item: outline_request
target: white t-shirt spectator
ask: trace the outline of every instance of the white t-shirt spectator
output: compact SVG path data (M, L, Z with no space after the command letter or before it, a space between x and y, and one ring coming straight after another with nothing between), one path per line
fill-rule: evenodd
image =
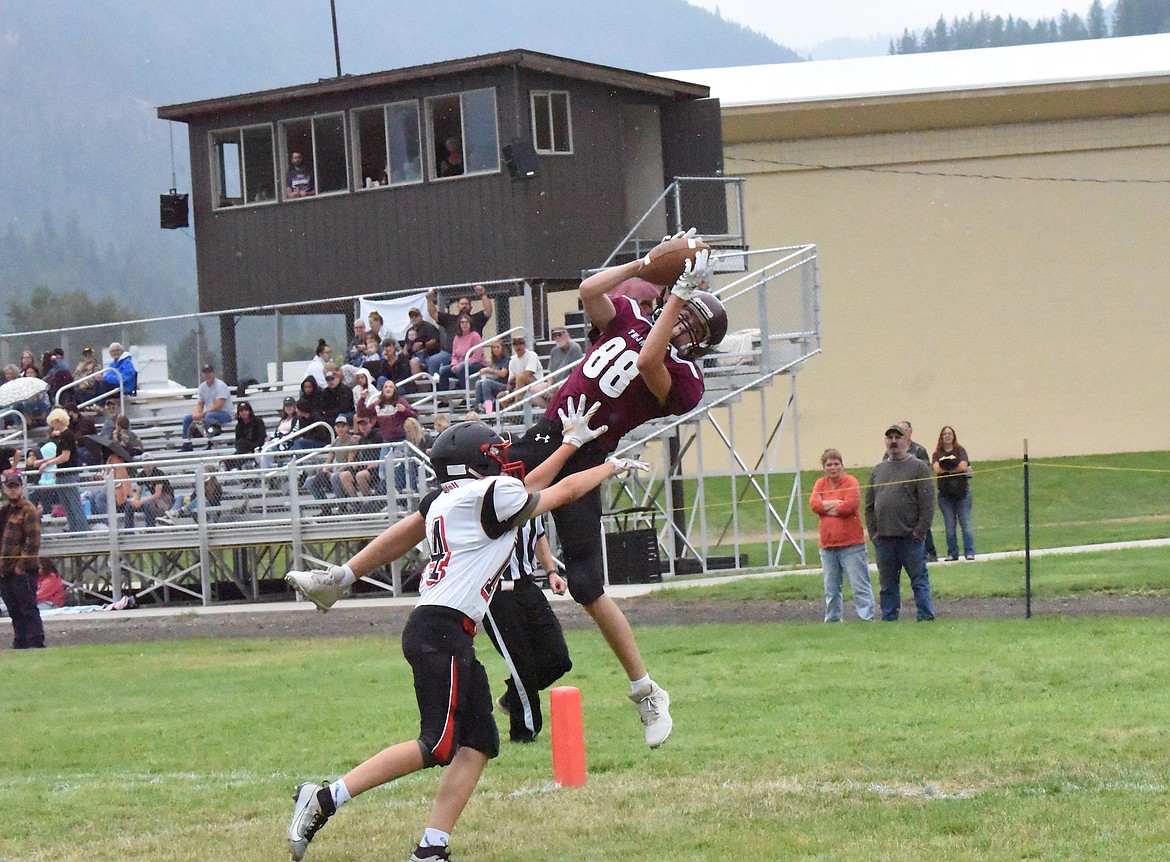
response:
M197 393L197 400L203 406L204 412L214 409L216 403L220 398L224 399L223 404L219 409L230 413L232 409L232 400L231 391L227 384L218 378L215 378L213 383L209 385L206 381L200 382Z
M536 353L531 350L527 350L522 357L519 353L514 353L509 363L509 381L515 381L523 371L529 371L533 373L535 380L543 378L543 369Z

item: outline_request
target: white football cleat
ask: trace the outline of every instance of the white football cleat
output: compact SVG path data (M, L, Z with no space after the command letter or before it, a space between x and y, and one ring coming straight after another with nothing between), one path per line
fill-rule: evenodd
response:
M669 713L670 695L651 680L647 685L627 696L637 705L644 729L646 743L652 748L657 748L668 738L672 730L672 719Z
M347 588L341 584L342 571L338 566L330 570L290 571L285 575L285 581L298 593L315 604L321 612L327 612L344 594Z

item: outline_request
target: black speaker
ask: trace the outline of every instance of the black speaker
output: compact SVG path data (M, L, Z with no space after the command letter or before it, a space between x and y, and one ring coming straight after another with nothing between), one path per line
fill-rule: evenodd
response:
M535 178L538 172L538 161L536 152L531 142L517 138L514 138L511 142L505 145L502 149L506 165L512 180L530 179Z
M606 533L605 540L608 569L608 579L610 584L629 584L659 582L661 578L659 551L656 531L650 527L614 533Z
M189 227L188 202L189 195L185 194L178 194L172 189L170 193L160 195L160 228L165 229L172 229Z

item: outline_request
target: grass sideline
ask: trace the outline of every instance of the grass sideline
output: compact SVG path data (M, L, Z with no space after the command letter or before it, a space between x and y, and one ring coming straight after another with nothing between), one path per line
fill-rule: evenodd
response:
M1029 463L1032 548L1049 548L1170 537L1170 452L1160 451L1037 459ZM975 475L971 483L973 498L973 523L979 554L1024 549L1024 476L1022 459L974 463ZM728 478L712 478L704 481L708 532L713 542L720 534L731 514L732 486ZM736 482L737 494L757 505L741 505L737 518L741 536L764 536L763 509L742 476ZM817 519L807 507L807 498L821 471L804 471L801 475L806 551L815 562ZM779 511L785 511L792 488L792 474L776 473L769 477L770 500ZM754 567L767 565L769 558L765 544L747 539L740 548ZM941 555L946 553L942 514L936 510L932 529ZM847 470L862 484L863 494L870 472L868 467ZM796 551L786 546L779 562L784 566L798 563ZM687 480L684 500L693 500L697 483ZM789 526L795 532L797 521L793 514Z
M885 862L889 860L1163 859L1170 835L1165 809L1170 739L1164 732L1170 701L1167 618L941 620L932 625L804 624L642 628L638 636L655 674L672 692L676 732L660 751L646 750L618 668L596 631L569 632L575 668L564 682L583 689L590 782L584 789L554 789L547 731L535 746L508 746L489 767L453 839L455 860L716 860L736 858ZM5 744L0 766L0 859L26 862L262 860L286 858L285 830L295 781L334 777L389 742L409 737L418 727L411 682L396 639L373 637L344 640L197 641L86 647L4 654L0 666ZM406 858L422 828L438 776L432 769L360 798L322 831L305 858L322 862ZM504 671L484 639L479 650L495 686Z

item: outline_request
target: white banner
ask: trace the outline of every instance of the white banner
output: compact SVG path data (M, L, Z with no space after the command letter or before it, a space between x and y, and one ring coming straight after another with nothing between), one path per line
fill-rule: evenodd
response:
M427 314L426 292L388 300L373 301L364 299L360 300L360 314L368 323L370 311L377 311L383 318L382 338L391 337L401 341L410 325L408 311L412 308L419 308L425 320L431 320Z

